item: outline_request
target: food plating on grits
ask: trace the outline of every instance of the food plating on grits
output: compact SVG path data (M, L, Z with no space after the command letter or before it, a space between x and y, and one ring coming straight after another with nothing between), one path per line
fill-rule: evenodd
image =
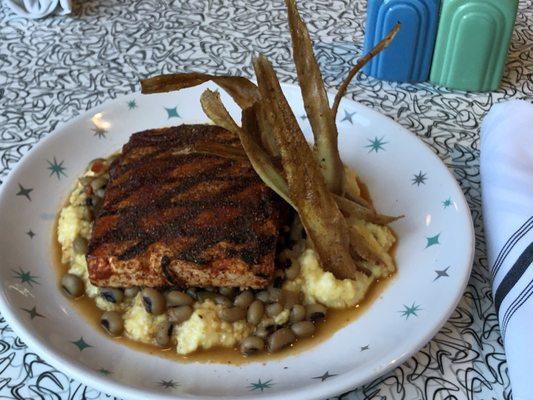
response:
M57 236L60 246L62 263L69 269L61 279L61 287L68 296L74 298L89 297L100 311L102 330L112 336L124 336L132 340L166 349L171 348L182 355L219 347L238 348L246 356L261 350L276 351L302 337L312 336L322 323L326 325L328 309L343 309L360 304L374 280L387 278L395 271L372 265L373 274L360 280L336 279L333 274L322 269L313 250L308 248L300 222L295 221L291 227L284 226L287 248L279 251L279 266L273 282L262 290L240 290L233 287L150 290L135 286L127 288L103 288L92 285L89 278L86 257L96 210L101 204L109 178L108 167L118 154L111 158L94 160L77 182L60 214L57 226ZM389 228L367 223L379 243L388 251L394 245L395 237ZM359 192L355 175L350 173L351 191Z
M214 125L183 125L134 133L118 154L91 162L60 212L57 229L62 261L69 269L61 278L62 290L71 298L90 297L101 312L100 325L107 334L168 349L182 355L222 348L234 348L246 356L263 352L273 353L292 346L298 347L298 339L313 337L328 321L328 311L354 308L364 299L373 283L391 276L397 269L391 252L396 238L388 225L399 218L378 213L368 198L362 195L355 172L345 167L339 155L336 116L341 100L354 76L368 61L391 42L399 29L399 24L348 73L331 106L309 34L293 0L286 0L294 61L308 121L314 135L314 146L308 143L284 94L272 65L262 54L252 60L257 83L242 77L209 75L195 72L155 76L141 81L142 93L159 93L184 89L211 81L227 92L242 111L240 127L228 111L218 92L206 89L199 100L203 110Z

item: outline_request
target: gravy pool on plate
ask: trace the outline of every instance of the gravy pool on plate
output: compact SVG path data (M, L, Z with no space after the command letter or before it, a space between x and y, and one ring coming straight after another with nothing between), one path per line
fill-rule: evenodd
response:
M98 287L92 284L89 275L86 256L93 233L94 218L98 218L99 209L106 196L106 189L114 177L108 168L121 156L117 154L109 158L94 161L77 183L64 207L60 211L57 227L57 238L60 245L61 261L68 269L68 278L77 282L77 288L66 287L74 297L82 296L94 305L91 312L99 315L103 328L113 336L122 336L132 341L158 347L168 353L170 349L180 355L215 352L220 348L237 349L248 356L265 348L272 353L287 346L298 347L305 337L320 336L317 330L326 330L334 310L355 310L376 280L383 280L395 272L383 265L365 262L369 273L356 280L336 279L333 274L322 269L314 251L310 249L298 219L289 220L280 229L280 244L276 252L276 266L273 278L264 288L253 289L226 286L218 287L174 287L170 285L150 291L134 285L116 288ZM396 239L389 227L363 222L383 249L390 251ZM157 312L148 305L147 301L162 299L164 306ZM360 190L355 176L347 172L351 183L350 190L359 194Z

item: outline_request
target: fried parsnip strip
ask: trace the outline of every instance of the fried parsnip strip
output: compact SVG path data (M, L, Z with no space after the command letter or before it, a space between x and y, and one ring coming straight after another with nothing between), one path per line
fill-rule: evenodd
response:
M141 81L142 93L156 93L173 91L195 86L202 84L210 80L214 82L229 94L241 109L251 108L254 104L258 106L257 100L259 96L257 86L246 78L229 76L217 76L199 73L176 73L178 74L162 75L146 79ZM276 147L273 139L269 134L271 129L261 129L262 134L261 138L261 142L266 151L272 156L278 156L279 152ZM261 109L256 111L260 113Z
M368 261L378 263L382 263L392 270L396 268L393 260L390 254L384 250L382 246L378 242L371 233L365 226L363 222L352 218L350 221L349 228L351 240L352 250L355 254Z
M278 80L270 62L264 56L260 56L253 62L262 101L265 107L272 111L275 123L273 133L280 150L282 164L289 190L290 197L296 206L301 220L323 267L334 274L339 279L354 279L359 272L350 252L350 237L347 224L334 199L327 187L313 153L309 147L294 115L282 91Z
M360 59L356 65L352 68L343 82L339 88L334 100L332 108L332 113L335 119L337 114L339 105L342 98L345 94L350 83L357 73L373 58L388 46L392 41L401 27L399 21L390 32L372 49L364 56Z
M321 72L313 51L312 42L305 24L299 14L294 0L285 0L288 11L289 24L292 40L293 56L306 113L313 131L318 159L320 163L321 169L329 189L334 193L343 195L343 178L344 170L338 149L338 134L334 115L330 110L328 98Z
M369 209L374 209L371 203L361 196L361 191L357 179L357 175L355 171L346 166L345 165L344 172L344 197L349 200L353 201L362 206Z
M261 178L265 184L273 190L289 204L294 207L293 201L287 196L288 190L287 185L283 177L275 167L269 156L261 147L250 132L238 126L222 103L219 93L206 89L203 93L200 100L202 108L208 117L216 124L238 135L242 145L254 169Z
M394 217L380 214L374 210L363 206L343 197L337 195L333 195L336 202L342 213L349 217L353 217L381 225L386 225L403 217L403 216ZM210 154L226 158L240 160L250 160L242 147L214 143L196 145L188 150L191 152ZM271 164L271 171L275 171L273 179L272 173L269 173L270 181L272 185L276 184L276 193L283 193L285 199L289 197L287 185L281 173L276 166ZM249 132L254 129L257 129L254 111L251 107L243 111L242 124L242 129Z
M141 92L145 94L175 91L186 88L197 86L208 81L212 81L225 90L242 109L250 107L257 101L259 96L257 86L248 79L243 77L225 76L218 76L194 72L189 73L180 73L156 76L151 78L141 80Z
M266 151L273 157L279 157L279 150L275 141L272 135L273 128L272 123L273 119L271 110L267 110L261 103L256 103L253 107L256 115L258 126L260 132L261 142Z
M226 158L240 160L248 160L248 157L242 147L227 145L218 143L198 144L191 148L191 152L210 154L215 155Z
M356 195L352 193L345 193L345 198L356 203L361 206L368 209L373 209L373 205L361 196L360 195Z
M351 217L353 217L377 224L382 225L386 225L395 221L402 218L403 216L394 217L380 214L373 210L362 206L341 196L333 195L339 207L342 212L347 214Z
M337 195L333 195L338 206L343 214L370 222L382 225L386 225L403 217L404 216L394 217L380 214L371 209L362 206L346 198ZM193 152L211 154L230 159L245 160L250 160L242 147L213 143L196 145L190 149ZM275 171L276 176L273 180L271 172L269 175L272 185L276 184L276 193L284 193L284 197L289 197L288 188L286 183L280 171L272 164L271 169ZM253 120L255 119L254 111L251 107L243 111L242 124L242 129L249 131L255 128Z

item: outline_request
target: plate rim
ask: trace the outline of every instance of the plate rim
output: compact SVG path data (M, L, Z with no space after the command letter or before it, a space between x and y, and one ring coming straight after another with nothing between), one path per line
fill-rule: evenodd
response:
M354 390L392 370L420 351L440 330L453 314L462 298L472 272L475 250L475 230L471 211L463 192L456 178L444 163L421 138L388 116L350 98L343 98L341 103L351 103L380 118L387 118L405 134L420 142L433 159L444 168L460 196L455 201L461 203L467 217L465 228L468 228L469 246L468 263L465 268L462 281L456 286L457 290L454 300L448 309L416 345L412 346L399 357L390 363L382 365L361 377L353 369L321 385L310 385L303 389L298 388L272 393L262 393L261 397L278 400L296 400L304 398L308 400L317 400ZM98 374L86 366L48 348L43 340L25 328L11 308L4 291L0 289L0 310L7 323L29 348L46 360L61 372L106 394L113 394L121 398L134 399L144 399L148 397L161 400L182 399L211 400L215 399L235 399L235 396L220 395L222 396L201 396L179 393L166 394L152 390L130 386L126 384ZM84 111L70 119L59 123L49 134L41 138L17 161L11 167L0 188L0 204L6 199L8 186L22 162L55 136L58 132L66 129L84 119L88 114L97 112L133 96L144 96L140 91L111 98L92 108ZM299 91L299 85L281 82L282 89ZM250 394L237 397L242 400L256 399L258 395ZM334 95L330 90L327 95Z

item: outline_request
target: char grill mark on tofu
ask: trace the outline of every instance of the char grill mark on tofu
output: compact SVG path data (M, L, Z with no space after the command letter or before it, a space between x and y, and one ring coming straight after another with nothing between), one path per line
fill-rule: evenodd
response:
M233 286L259 288L265 286L273 278L275 253L281 219L282 202L259 178L248 161L228 159L213 155L187 152L191 147L200 142L214 142L240 146L238 138L228 131L212 125L183 125L177 127L151 130L134 134L110 170L110 181L101 207L96 216L87 257L90 281L97 286L127 287L137 285L157 287L170 286Z

